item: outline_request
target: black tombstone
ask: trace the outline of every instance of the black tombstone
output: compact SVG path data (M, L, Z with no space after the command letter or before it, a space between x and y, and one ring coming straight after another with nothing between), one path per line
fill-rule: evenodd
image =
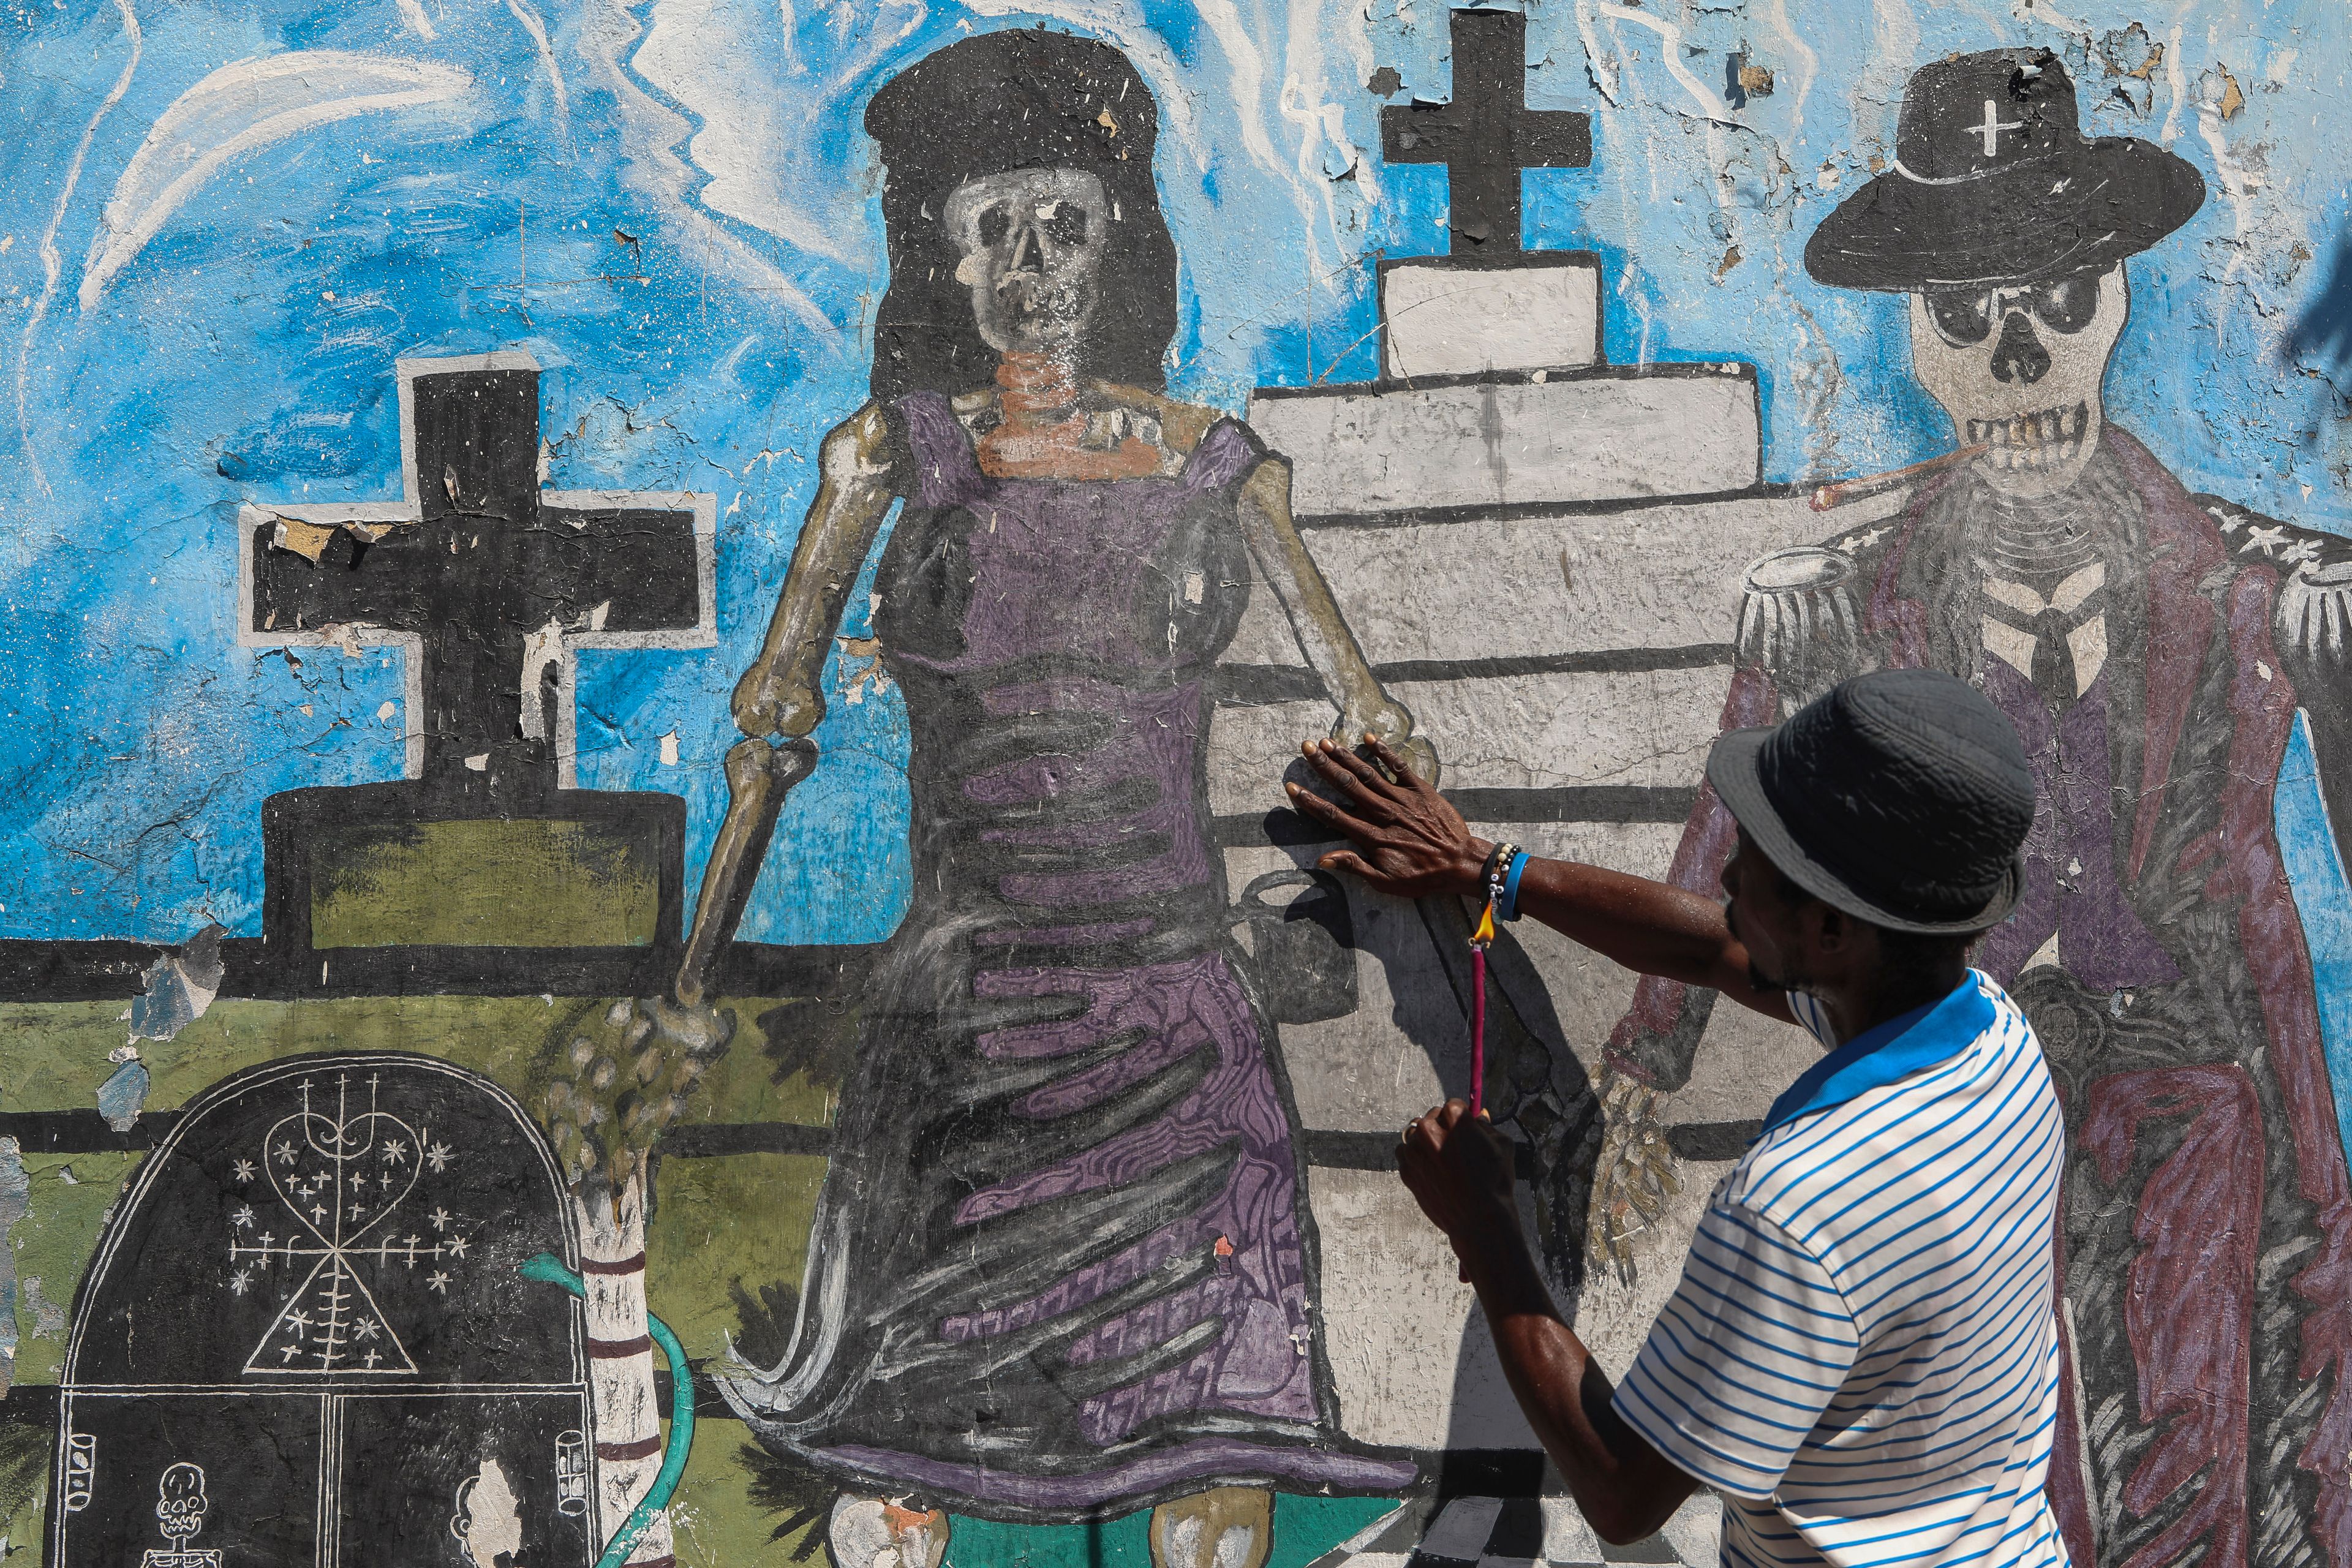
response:
M63 1373L47 1560L53 1568L461 1568L479 1547L520 1568L583 1567L595 1560L583 1334L573 1297L516 1271L542 1250L577 1267L569 1212L546 1142L511 1098L481 1077L434 1058L387 1053L296 1057L238 1074L202 1096L145 1163L114 1215L79 1292Z
M278 993L374 994L412 990L597 991L625 989L673 963L682 924L686 802L676 794L577 789L572 653L580 648L695 648L715 645L711 592L716 498L689 492L551 491L541 488L540 368L528 354L511 352L459 359L398 360L404 497L363 504L248 504L240 510L239 643L248 647L399 647L407 669L405 778L397 782L286 790L263 805L265 953Z

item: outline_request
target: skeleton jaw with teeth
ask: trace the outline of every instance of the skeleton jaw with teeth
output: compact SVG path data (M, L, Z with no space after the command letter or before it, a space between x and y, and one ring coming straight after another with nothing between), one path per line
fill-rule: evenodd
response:
M1949 415L1962 444L1990 447L1977 469L1996 489L2027 500L2056 495L2073 487L2095 449L2102 425L2101 385L2129 308L2124 266L2120 263L2103 274L2083 273L2021 286L1936 289L1909 296L1915 374Z

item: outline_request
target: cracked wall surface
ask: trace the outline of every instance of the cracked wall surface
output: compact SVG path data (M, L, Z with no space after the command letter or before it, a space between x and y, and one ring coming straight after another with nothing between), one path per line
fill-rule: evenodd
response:
M1517 146L1431 130L1458 108L1469 34L1454 12L1405 0L63 0L0 13L0 1552L68 1548L75 1376L68 1363L105 1239L144 1212L125 1197L215 1086L301 1053L423 1053L512 1096L547 1132L565 1190L649 1193L638 1303L703 1370L706 1420L661 1550L698 1563L835 1555L911 1564L943 1539L948 1563L1204 1561L1218 1541L1286 1566L1361 1557L1599 1561L1559 1507L1466 1289L1388 1171L1395 1130L1468 1081L1466 920L1349 887L1312 867L1328 845L1283 806L1279 780L1335 724L1406 724L1479 834L1710 891L1728 839L1700 767L1724 727L1770 721L1867 667L1952 669L2010 710L2042 771L2029 911L1987 940L1982 965L2043 1033L2075 1147L2053 1263L2067 1349L2052 1504L2077 1559L2352 1564L2352 14L2322 1L1535 0L1507 13ZM1219 1208L1171 1176L1111 1233L1146 1215L1234 1326L1185 1362L1201 1388L1098 1393L1078 1421L1297 1420L1304 1459L1203 1460L1185 1482L992 1491L919 1464L803 1465L782 1396L713 1381L743 1366L792 1384L803 1295L890 1299L937 1258L886 1250L985 1185L940 1151L985 1123L1014 1168L1052 1142L909 1041L965 1042L1051 965L940 958L1003 912L1116 884L1119 921L1067 1011L1191 1058L1075 1072L1055 1103L1202 1146L1247 1145L1276 1195ZM1496 958L1488 1092L1524 1152L1525 1217L1558 1289L1606 1363L1619 1367L1671 1289L1696 1213L1768 1104L1813 1058L1809 1039L1634 976L1532 927ZM960 402L858 412L939 322L968 333L952 251L908 239L943 222L915 167L989 173L1028 114L965 125L970 99L1079 90L1034 60L869 118L877 91L967 40L1040 28L1115 48L1123 86L1013 164L1097 157L1116 226L1156 204L1173 260L1108 272L1092 346L1162 392L1093 393L1073 449L1020 460L986 402L995 364L950 354ZM707 993L733 1022L724 1043L613 998L667 992L739 777L743 714L792 705L737 690L782 595L819 606L798 630L814 767L763 758L788 789ZM1101 726L1139 741L1182 807L1133 805L1017 851L952 844L971 801L1102 784ZM388 1490L420 1562L489 1552L547 1488L513 1455L440 1453L482 1506ZM1041 461L1041 484L1150 479L1217 493L1160 536L1003 502L986 487ZM604 1532L644 1493L659 1452L614 1436L617 1394L586 1392ZM981 637L1083 648L1090 680L1001 688L967 655ZM912 1405L904 1453L944 1464L989 1398ZM1067 1435L994 1373L1037 1476ZM868 507L853 543L813 548L828 475ZM1083 1294L1102 1281L1034 1239L998 1258ZM1075 1365L1144 1343L1130 1321L1057 1341ZM953 574L1012 584L996 621L955 596ZM1711 1515L1680 1517L1662 1546L1702 1562ZM1017 552L1047 522L1081 542L1061 558ZM194 1545L240 1540L226 1490Z

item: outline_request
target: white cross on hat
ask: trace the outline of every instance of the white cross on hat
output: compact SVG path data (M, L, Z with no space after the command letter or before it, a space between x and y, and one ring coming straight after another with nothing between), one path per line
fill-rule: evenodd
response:
M1994 156L1998 150L1997 137L2000 131L2011 129L2025 130L2026 121L2001 122L1997 121L1995 100L1988 97L1983 101L1984 119L1983 123L1968 127L1969 134L1981 134L1984 142L1983 151L1985 157Z

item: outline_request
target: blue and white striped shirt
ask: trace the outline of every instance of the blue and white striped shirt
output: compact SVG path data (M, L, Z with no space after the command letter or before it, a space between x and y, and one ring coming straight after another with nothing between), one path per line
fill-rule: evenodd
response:
M1886 1023L1831 1051L1780 1099L1758 1140L1712 1194L1679 1285L1613 1399L1618 1414L1682 1469L1726 1495L1723 1560L1739 1565L2066 1568L2067 1553L2043 1495L2057 1407L2060 1363L2053 1310L2052 1234L2063 1157L2063 1116L2035 1036L2013 1002L1975 971L1943 1001ZM1800 1020L1832 1045L1818 1003L1791 994Z

